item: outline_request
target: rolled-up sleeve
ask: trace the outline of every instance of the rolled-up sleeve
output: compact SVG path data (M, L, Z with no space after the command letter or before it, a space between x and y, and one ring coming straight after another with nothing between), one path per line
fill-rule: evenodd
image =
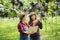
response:
M18 31L24 33L24 30L21 24L18 24Z
M41 30L43 26L42 27L42 22L38 21L38 24L36 25L38 25Z

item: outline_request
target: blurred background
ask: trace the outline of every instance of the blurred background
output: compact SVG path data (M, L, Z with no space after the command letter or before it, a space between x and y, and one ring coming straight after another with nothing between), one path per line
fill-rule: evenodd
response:
M60 40L60 0L0 0L0 40L19 40L20 39L19 36L20 38L19 33L17 27L18 21L19 23L18 14L22 11L24 11L27 16L31 11L34 11L36 14L37 18L41 17L44 19L42 21L43 25L43 29L39 31L41 31L41 40ZM28 22L29 20L28 16L26 21Z

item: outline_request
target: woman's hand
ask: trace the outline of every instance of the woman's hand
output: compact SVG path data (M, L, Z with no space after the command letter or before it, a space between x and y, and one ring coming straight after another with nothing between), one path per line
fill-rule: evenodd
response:
M37 20L33 21L33 26L35 26L39 19L35 19Z
M31 35L29 34L34 34L34 31L33 30L32 32L27 34Z
M33 25L35 25L38 21L42 22L42 18L37 18L34 22L33 20Z

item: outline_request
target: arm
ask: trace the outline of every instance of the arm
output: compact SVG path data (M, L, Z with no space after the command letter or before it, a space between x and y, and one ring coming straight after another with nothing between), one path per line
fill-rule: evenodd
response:
M34 21L33 20L33 25L36 25L37 22L37 24L41 30L42 28L42 17L37 19Z
M42 27L42 22L38 21L38 25L41 30L43 26Z
M18 24L18 31L25 34L29 34L25 32L24 29L21 24Z
M17 27L18 27L18 32L20 32L20 28L19 23Z
M42 24L42 17L39 18L34 21L33 20L33 24L36 24L39 20Z

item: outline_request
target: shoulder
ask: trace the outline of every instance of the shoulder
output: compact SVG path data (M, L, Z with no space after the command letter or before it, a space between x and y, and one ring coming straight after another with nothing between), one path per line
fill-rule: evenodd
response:
M20 23L18 23L18 26L22 26L22 24Z
M38 21L37 24L38 25L42 25L42 22Z
M27 23L25 24L29 27L30 26L29 23Z
M40 21L38 21L38 23L43 23Z
M29 22L28 25L32 26L33 24L33 22Z

